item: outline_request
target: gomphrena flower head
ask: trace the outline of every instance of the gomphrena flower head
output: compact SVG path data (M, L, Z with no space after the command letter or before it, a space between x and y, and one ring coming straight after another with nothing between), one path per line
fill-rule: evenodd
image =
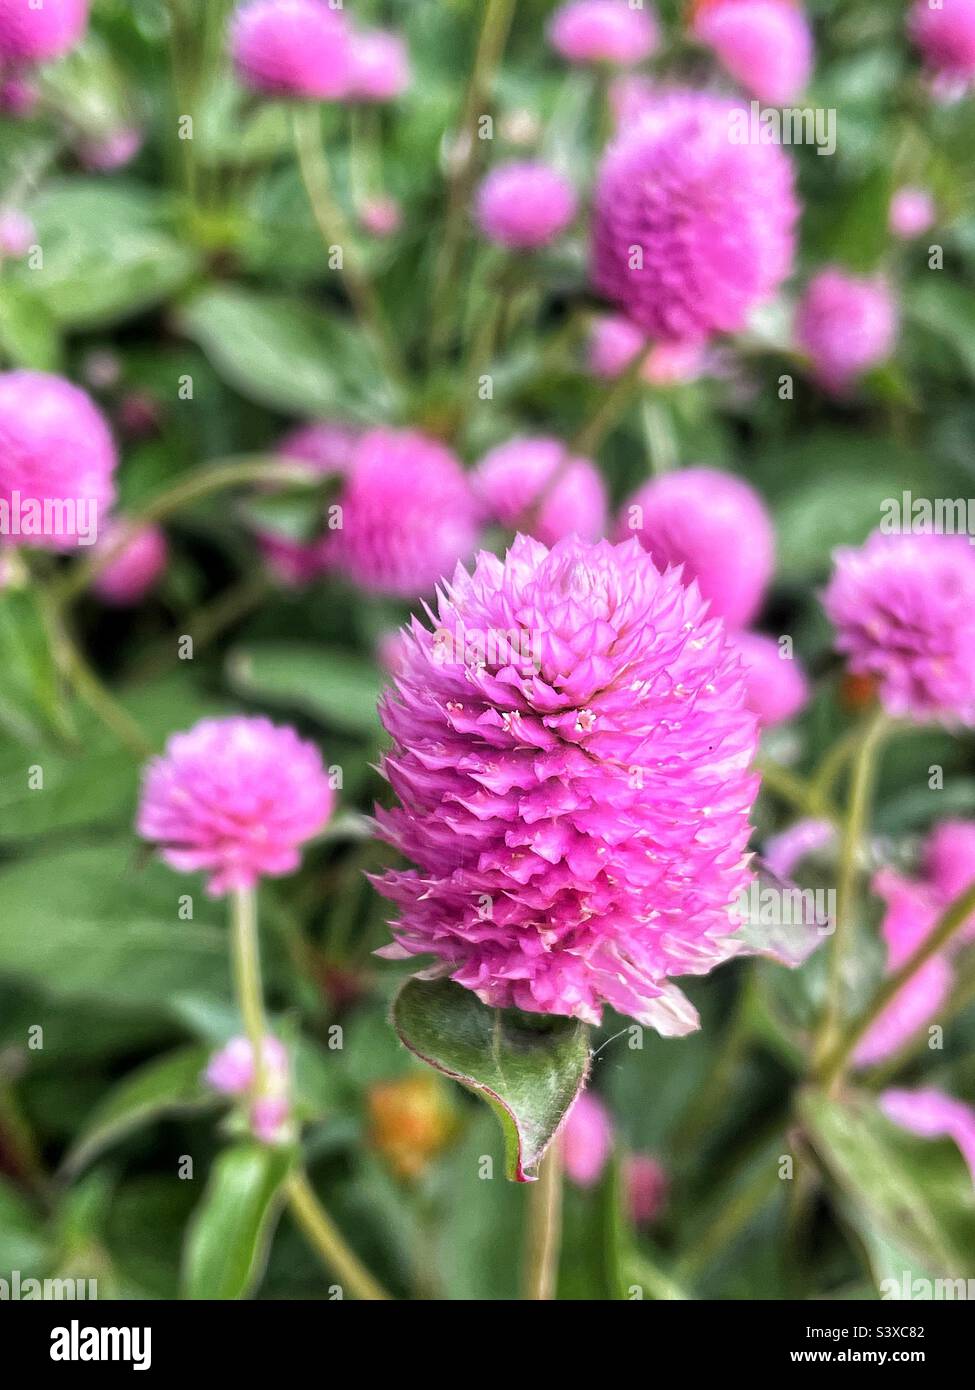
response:
M935 1088L923 1088L917 1090L887 1089L877 1098L881 1109L891 1122L921 1138L951 1138L956 1144L970 1172L975 1186L975 1108Z
M261 877L293 873L300 861L300 847L322 829L331 814L334 796L318 750L288 726L276 726L264 717L235 716L202 720L191 729L170 737L163 755L152 760L145 771L137 823L140 835L157 846L165 862L180 872L205 871L209 876L207 890L211 897L253 887Z
M287 435L278 446L276 455L284 461L308 465L323 479L342 477L349 466L360 432L350 425L335 421L320 421L299 427ZM324 570L320 542L298 539L267 523L259 527L256 532L258 544L267 567L278 582L286 586L303 587L321 576Z
M874 678L881 703L892 715L920 722L934 720L970 725L975 723L975 552L964 537L938 534L886 534L875 531L861 548L840 547L834 554L834 572L822 602L837 631L836 647L845 655L853 676Z
M379 428L364 434L354 449L344 490L340 498L342 525L323 542L322 562L365 590L412 599L431 592L442 576L451 572L456 562L473 552L477 539L480 512L469 481L453 453L437 440L414 431Z
M731 102L710 94L681 91L662 96L622 130L603 158L594 194L592 267L595 286L653 339L701 340L715 333L741 330L753 308L770 298L792 269L797 208L792 165L780 145L751 142L747 137L747 111Z
M924 851L924 868L930 882L945 908L975 883L975 821L948 820L935 827L926 844ZM971 944L975 939L975 913L960 930L956 939L959 944Z
M650 1154L634 1153L626 1156L622 1166L622 1177L627 1206L631 1221L638 1226L650 1225L659 1217L666 1203L670 1185L668 1173L661 1163Z
M928 0L915 0L908 19L908 28L911 39L919 49L930 72L939 79L964 90L975 78L975 0L943 0L936 6Z
M719 0L700 9L693 23L694 35L714 51L726 71L754 97L771 105L787 105L800 95L808 82L813 63L813 43L811 29L803 10L791 0Z
M408 88L410 81L410 64L405 42L398 34L377 29L353 33L351 41L351 71L348 99L357 102L383 103L395 100Z
M577 1187L586 1188L594 1186L599 1180L612 1150L614 1130L612 1119L603 1101L593 1092L584 1089L578 1096L567 1114L561 1133L563 1159L567 1176Z
M746 848L757 781L749 769L756 745L755 717L744 708L739 662L694 585L684 586L678 571L659 572L635 539L620 545L565 539L551 548L519 535L504 559L482 552L471 575L460 566L439 594L431 632L414 618L402 671L380 709L393 744L383 768L401 805L376 812L381 834L419 867L386 872L377 886L402 908L390 956L434 955L441 970L490 1005L599 1021L603 1002L670 1036L696 1028L697 1014L669 976L704 973L739 950L732 908L751 878Z
M140 152L144 143L144 132L137 125L121 126L102 135L82 139L77 148L78 158L84 168L94 172L109 173L124 167L133 161Z
M696 580L704 597L710 601L711 613L724 619L729 627L742 627L758 613L774 568L775 541L771 520L759 495L743 479L709 468L690 468L663 475L640 488L623 507L618 528L620 537L636 534L659 568L681 564L686 582Z
M742 632L736 635L735 642L745 668L746 701L764 727L771 727L791 719L806 706L810 694L809 683L803 667L796 657L783 654L783 650L778 640L760 633Z
M623 373L646 346L648 340L638 327L623 315L604 315L595 320L591 328L588 345L588 365L592 375L606 379L615 379ZM646 359L641 374L643 379L654 385L665 386L688 382L699 376L704 366L705 350L701 342L668 341L655 344Z
M239 1096L246 1094L252 1087L255 1079L254 1048L247 1037L237 1035L211 1056L204 1075L206 1082L214 1089L226 1095ZM272 1036L265 1036L261 1050L265 1074L265 1084L270 1089L281 1089L286 1086L288 1074L288 1054L283 1042Z
M77 44L86 30L89 16L90 0L44 0L40 5L30 0L0 0L0 64L27 65L41 64L61 57Z
M806 817L765 841L763 860L770 873L782 879L791 879L798 865L808 856L834 846L836 838L836 829L830 821Z
M577 201L574 189L564 176L546 164L527 161L517 161L495 167L487 174L476 193L476 215L478 224L486 239L513 250L531 250L549 244L567 228L575 216Z
M648 3L632 7L627 0L570 0L555 12L548 27L548 38L555 50L567 61L574 64L608 64L616 66L635 66L651 55L658 43L658 31L656 21Z
M474 488L493 519L508 529L524 531L548 545L574 533L585 540L597 540L606 532L607 498L602 476L590 460L571 456L562 441L549 438L517 438L488 452L473 474Z
M937 214L936 205L930 192L922 187L904 186L895 191L889 209L889 229L899 238L909 240L921 235L933 227Z
M0 501L7 509L21 511L26 525L28 508L49 509L51 526L42 519L30 535L22 531L23 544L56 551L96 539L97 524L113 504L117 452L106 421L87 393L58 376L29 371L0 372Z
M322 0L251 0L236 11L231 21L230 42L231 53L239 79L251 89L270 95L313 100L342 100L348 95L352 72L352 34L343 12Z
M845 392L859 376L888 357L895 347L898 324L897 304L890 289L882 279L869 279L851 275L836 267L827 267L811 280L799 303L796 319L796 342L810 358L815 376L826 390L839 394Z
M119 534L125 523L115 522L100 541L100 547L113 549L112 557L98 575L93 586L95 592L102 601L113 606L124 607L138 604L156 583L165 570L168 560L168 546L164 531L156 525L148 525L138 531L117 550Z

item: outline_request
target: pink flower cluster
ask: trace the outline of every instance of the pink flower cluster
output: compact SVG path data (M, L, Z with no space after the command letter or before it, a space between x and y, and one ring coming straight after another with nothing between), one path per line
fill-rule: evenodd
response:
M923 1138L950 1138L955 1142L968 1168L975 1188L975 1108L935 1088L926 1088L913 1091L898 1089L885 1090L879 1097L880 1108L891 1122L911 1133Z
M252 1096L249 1115L251 1131L260 1142L269 1144L280 1143L290 1137L288 1121L290 1111L289 1088L289 1060L287 1050L280 1040L272 1036L266 1036L259 1050L263 1064L263 1086L261 1094ZM254 1089L256 1079L255 1050L248 1038L238 1035L211 1057L204 1075L206 1082L219 1093L239 1099L245 1097Z
M545 164L534 162L515 162L497 166L485 177L477 193L476 214L481 231L487 239L512 250L533 250L550 243L570 225L576 213L577 201L573 188L565 177Z
M938 4L932 4L930 0L915 0L907 19L910 37L920 50L928 69L936 81L936 89L947 94L965 91L975 80L975 0L943 0Z
M715 0L699 8L692 25L696 37L713 50L728 73L758 100L774 105L786 105L801 95L809 79L813 63L813 41L809 23L800 6L792 0Z
M41 5L25 0L0 0L0 68L16 73L23 68L46 63L61 57L77 44L84 34L88 24L90 0L44 0Z
M597 540L605 534L607 515L607 495L600 472L589 459L571 457L562 442L548 438L517 438L488 452L473 474L474 488L491 517L507 529L524 531L550 546L563 537L575 534L584 540Z
M603 64L627 67L640 63L652 54L658 43L658 33L656 21L648 3L633 7L624 0L570 0L556 11L549 25L548 34L550 43L565 60L574 64Z
M799 304L796 322L796 344L809 356L816 378L825 389L835 394L845 393L858 377L887 358L895 346L898 324L897 306L890 289L883 280L852 276L835 267L828 267L812 278Z
M567 1115L561 1135L565 1168L570 1181L579 1188L589 1189L599 1182L614 1147L614 1127L608 1108L593 1091L585 1090L578 1097ZM657 1159L646 1153L625 1154L622 1166L623 1187L630 1218L635 1225L643 1226L651 1224L657 1219L666 1203L669 1187L669 1176Z

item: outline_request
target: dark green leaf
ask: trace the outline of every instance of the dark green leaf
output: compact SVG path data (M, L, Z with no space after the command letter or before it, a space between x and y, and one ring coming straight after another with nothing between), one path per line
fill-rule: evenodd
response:
M182 1296L187 1299L231 1300L248 1296L262 1275L280 1204L281 1187L293 1157L290 1150L246 1142L222 1152L214 1164L203 1198L187 1233L182 1274Z
M375 666L343 651L290 643L265 643L235 650L228 660L228 673L231 683L240 693L263 702L275 703L311 715L327 725L371 736L380 729L377 709L382 683Z

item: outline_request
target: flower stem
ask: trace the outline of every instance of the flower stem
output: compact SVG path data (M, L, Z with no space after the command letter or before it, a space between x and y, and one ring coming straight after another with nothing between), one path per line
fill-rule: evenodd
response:
M575 456L592 457L605 437L618 421L643 383L643 369L653 349L653 343L647 343L617 379L601 401L596 411L577 432L569 447L568 453Z
M562 1199L562 1158L560 1141L555 1139L540 1166L539 1178L530 1190L524 1266L524 1298L533 1301L550 1301L555 1299L561 1236Z
M286 1179L285 1188L292 1213L309 1242L317 1251L328 1268L357 1299L368 1301L387 1301L390 1296L363 1265L348 1247L332 1220L321 1206L304 1170L298 1168Z

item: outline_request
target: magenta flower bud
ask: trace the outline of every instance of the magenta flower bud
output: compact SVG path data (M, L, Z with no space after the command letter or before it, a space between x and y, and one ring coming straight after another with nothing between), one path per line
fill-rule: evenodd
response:
M599 1182L613 1147L613 1122L603 1101L589 1089L580 1093L567 1114L562 1131L563 1160L567 1177L579 1188L589 1188Z
M835 827L828 821L809 818L797 822L786 830L768 839L764 847L764 862L772 873L782 879L790 879L798 866L806 856L833 844L836 837Z
M355 448L341 502L342 526L328 535L321 548L322 563L369 592L414 599L428 592L476 547L479 520L478 507L469 481L454 454L439 441L413 431L378 428L365 434Z
M874 678L882 704L894 717L970 725L975 724L975 552L964 537L947 535L884 534L876 531L861 548L840 547L834 554L834 573L822 601L837 632L836 644L854 675Z
M548 545L573 533L585 540L596 540L606 532L607 500L605 486L597 469L589 459L567 457L567 449L559 440L546 438L520 438L495 448L486 455L473 474L474 488L493 519L510 530L522 530Z
M937 216L934 200L926 189L906 186L897 190L892 197L889 212L889 226L893 234L902 239L909 240L923 234L933 226Z
M28 0L0 0L0 64L41 64L61 57L77 44L87 28L89 13L89 0L45 0L39 5Z
M774 568L775 541L771 520L759 495L743 480L710 468L688 468L654 479L637 491L621 511L618 535L636 534L659 568L681 564L686 585L695 579L712 615L722 618L730 628L742 627L753 619L760 608Z
M397 200L385 195L367 200L359 209L359 221L364 230L374 237L387 238L398 232L402 224L402 210Z
M351 72L348 99L352 101L378 103L393 101L408 88L411 76L408 53L405 42L399 35L383 30L370 30L353 34L351 38Z
M246 1094L254 1083L254 1050L248 1038L237 1035L212 1056L204 1074L206 1082L214 1089L226 1095L239 1096ZM271 1089L279 1089L286 1085L288 1073L288 1053L281 1041L271 1035L263 1039L262 1051L266 1082Z
M660 1162L650 1155L639 1153L626 1156L623 1165L623 1182L630 1218L635 1226L648 1226L658 1219L665 1205L669 1189L669 1179L666 1171Z
M651 339L699 341L716 332L734 332L744 327L752 310L772 296L792 268L797 211L792 165L780 145L749 142L742 133L748 113L727 100L705 93L678 92L663 96L619 134L602 159L594 195L592 271L595 288L630 317Z
M112 606L124 607L137 605L153 587L165 570L168 560L168 546L164 532L158 526L150 525L139 531L109 562L94 582L94 591L103 602ZM124 523L115 523L100 543L100 549L110 548Z
M929 0L916 0L908 16L908 30L910 37L921 53L928 69L934 76L963 88L975 81L975 0L942 0L941 5L932 5Z
M19 259L26 255L36 240L36 229L31 219L18 208L0 209L0 261L4 258Z
M770 105L787 105L801 95L808 82L813 64L813 41L809 23L801 8L787 0L721 0L699 11L693 26L696 37L713 50L726 71L752 96Z
M290 1115L290 1102L286 1096L264 1096L255 1100L251 1107L250 1114L251 1132L258 1141L265 1144L277 1144L286 1142L291 1136Z
M943 822L934 829L925 847L924 858L925 869L935 891L946 907L975 883L975 821L950 820ZM975 912L955 938L957 944L966 945L975 941Z
M898 320L897 308L891 290L883 281L852 276L834 266L818 273L808 285L798 307L796 321L796 343L809 357L817 380L829 392L841 395L860 375L888 358L896 343Z
M0 113L15 118L29 117L35 109L39 99L39 88L34 81L23 74L9 73L0 79Z
M144 140L143 131L136 127L122 127L103 136L86 138L78 146L78 158L84 168L93 172L113 172L128 165L141 151Z
M878 1097L880 1108L891 1122L909 1132L924 1138L951 1138L957 1146L968 1168L975 1187L975 1109L949 1095L934 1088L924 1088L913 1091L889 1088Z
M243 84L258 92L279 97L316 100L340 100L348 97L352 75L352 35L343 12L330 6L326 0L250 0L236 11L231 21L230 48L237 74Z
M77 544L94 543L100 518L108 513L115 499L114 475L117 464L116 449L106 420L87 394L61 377L28 371L0 372L0 510L21 518L20 542L36 548L62 550ZM51 526L43 515L37 527L26 528L31 519L28 511L48 512ZM9 544L16 534L12 523L0 537L0 544Z
M551 548L519 535L504 559L482 552L471 575L461 565L437 596L429 630L415 617L396 688L385 695L380 714L394 745L382 766L400 805L376 811L379 833L419 868L388 870L375 883L401 909L389 957L432 956L442 971L488 1004L599 1022L603 1003L669 1036L694 1030L698 1015L670 976L705 972L742 950L734 934L735 906L753 878L748 863L749 816L759 781L749 769L758 744L755 718L744 707L739 661L695 588L683 586L678 571L659 572L635 540L619 545L565 539ZM480 642L480 656L444 660L442 634Z
M145 769L138 818L139 835L157 846L164 861L179 872L208 872L207 893L220 897L235 889L251 889L262 876L278 876L294 873L300 862L300 847L324 828L333 810L334 796L316 746L302 740L290 726L275 726L266 717L234 717L201 720L191 730L171 736L163 755L152 760Z
M476 218L481 231L488 240L509 249L531 250L550 244L570 225L576 215L577 203L575 192L563 175L546 165L534 162L513 162L493 168L480 184L476 200Z
M607 379L619 377L646 345L647 340L638 328L622 315L601 316L592 326L588 348L588 366L593 375ZM701 373L704 356L703 345L698 342L675 342L656 343L648 356L641 375L649 383L659 386L675 385L693 380Z
M736 635L735 642L745 667L746 702L756 715L762 727L771 727L789 720L801 711L808 702L810 693L808 680L801 664L796 658L783 657L778 641L763 634L751 632L741 632Z
M548 38L553 48L567 61L574 64L609 64L619 66L635 66L651 55L657 46L659 36L655 18L648 4L633 7L625 0L572 0L555 11L548 28Z

